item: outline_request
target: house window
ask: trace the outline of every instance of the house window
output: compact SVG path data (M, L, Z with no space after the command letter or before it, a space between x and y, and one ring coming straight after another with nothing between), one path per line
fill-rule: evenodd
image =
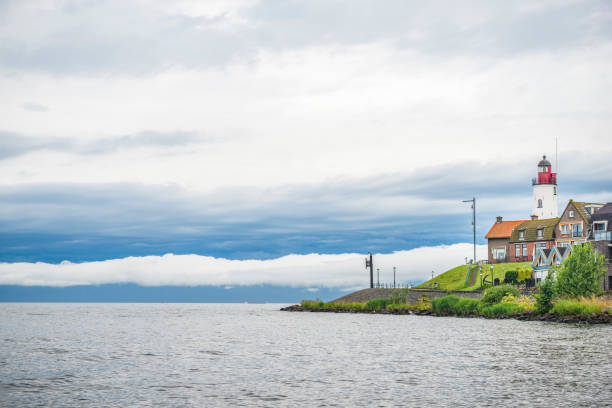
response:
M566 247L570 247L570 243L568 242L559 242L557 245L557 247L561 248Z
M537 243L535 244L536 252L540 249L546 249L546 243Z
M572 237L582 237L582 228L581 224L572 224Z
M537 208L542 208L542 199L538 199L538 204Z
M537 238L543 238L543 230L544 229L541 228L537 229Z
M598 232L599 231L604 231L605 229L605 223L603 222L595 222L593 223L594 231Z
M527 255L527 244L523 244L522 246L523 252L523 256L526 257Z
M493 257L496 260L504 260L506 256L506 248L504 247L497 247L499 248L494 248L492 249Z
M586 207L586 210L589 215L593 214L592 213L592 207Z
M515 244L515 257L520 257L521 255L521 245L519 244Z
M563 224L562 226L561 224L561 230L562 234L569 234L569 226L567 224Z
M524 238L524 230L520 230L522 231L519 231L519 239L523 240Z
M574 211L572 210L570 211L569 212L569 217L573 218L574 216Z

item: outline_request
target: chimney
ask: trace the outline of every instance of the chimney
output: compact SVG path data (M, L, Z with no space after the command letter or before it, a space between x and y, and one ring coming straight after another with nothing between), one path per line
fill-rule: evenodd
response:
M502 223L502 216L497 216L496 219L497 217L496 223Z
M538 216L536 215L531 215L531 220L537 220L538 218Z

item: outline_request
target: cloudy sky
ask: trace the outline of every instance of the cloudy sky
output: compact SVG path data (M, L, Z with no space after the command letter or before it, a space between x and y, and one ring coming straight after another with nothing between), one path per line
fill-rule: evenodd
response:
M531 180L542 153L553 157L558 137L560 206L570 199L612 202L612 5L606 1L344 1L299 1L213 0L201 1L50 1L0 1L0 284L59 285L129 282L144 284L285 284L331 286L360 285L364 279L361 254L375 252L386 269L402 264L402 280L425 280L434 267L442 269L462 262L471 252L471 209L460 200L477 197L479 245L497 214L509 219L527 219L531 209Z

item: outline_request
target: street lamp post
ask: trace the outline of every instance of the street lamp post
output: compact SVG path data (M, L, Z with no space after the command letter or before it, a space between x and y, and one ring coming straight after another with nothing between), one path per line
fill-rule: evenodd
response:
M471 200L463 200L463 202L470 202L472 203L471 207L473 211L473 219L472 223L473 227L473 253L474 251L473 258L473 262L475 263L477 262L476 255L476 224L475 217L476 211L475 209L476 205L476 201L474 196Z
M379 270L379 268L377 268L377 287L380 288Z

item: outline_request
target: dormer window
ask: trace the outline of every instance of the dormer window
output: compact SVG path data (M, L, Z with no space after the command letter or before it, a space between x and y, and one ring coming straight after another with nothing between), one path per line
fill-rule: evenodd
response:
M569 212L569 217L573 218L574 216L574 212L575 211L571 210Z
M520 230L522 231L519 231L519 239L523 240L524 238L524 230Z
M537 238L543 238L543 230L544 229L541 228L537 229Z
M589 215L593 214L592 213L592 207L586 207L586 210Z

